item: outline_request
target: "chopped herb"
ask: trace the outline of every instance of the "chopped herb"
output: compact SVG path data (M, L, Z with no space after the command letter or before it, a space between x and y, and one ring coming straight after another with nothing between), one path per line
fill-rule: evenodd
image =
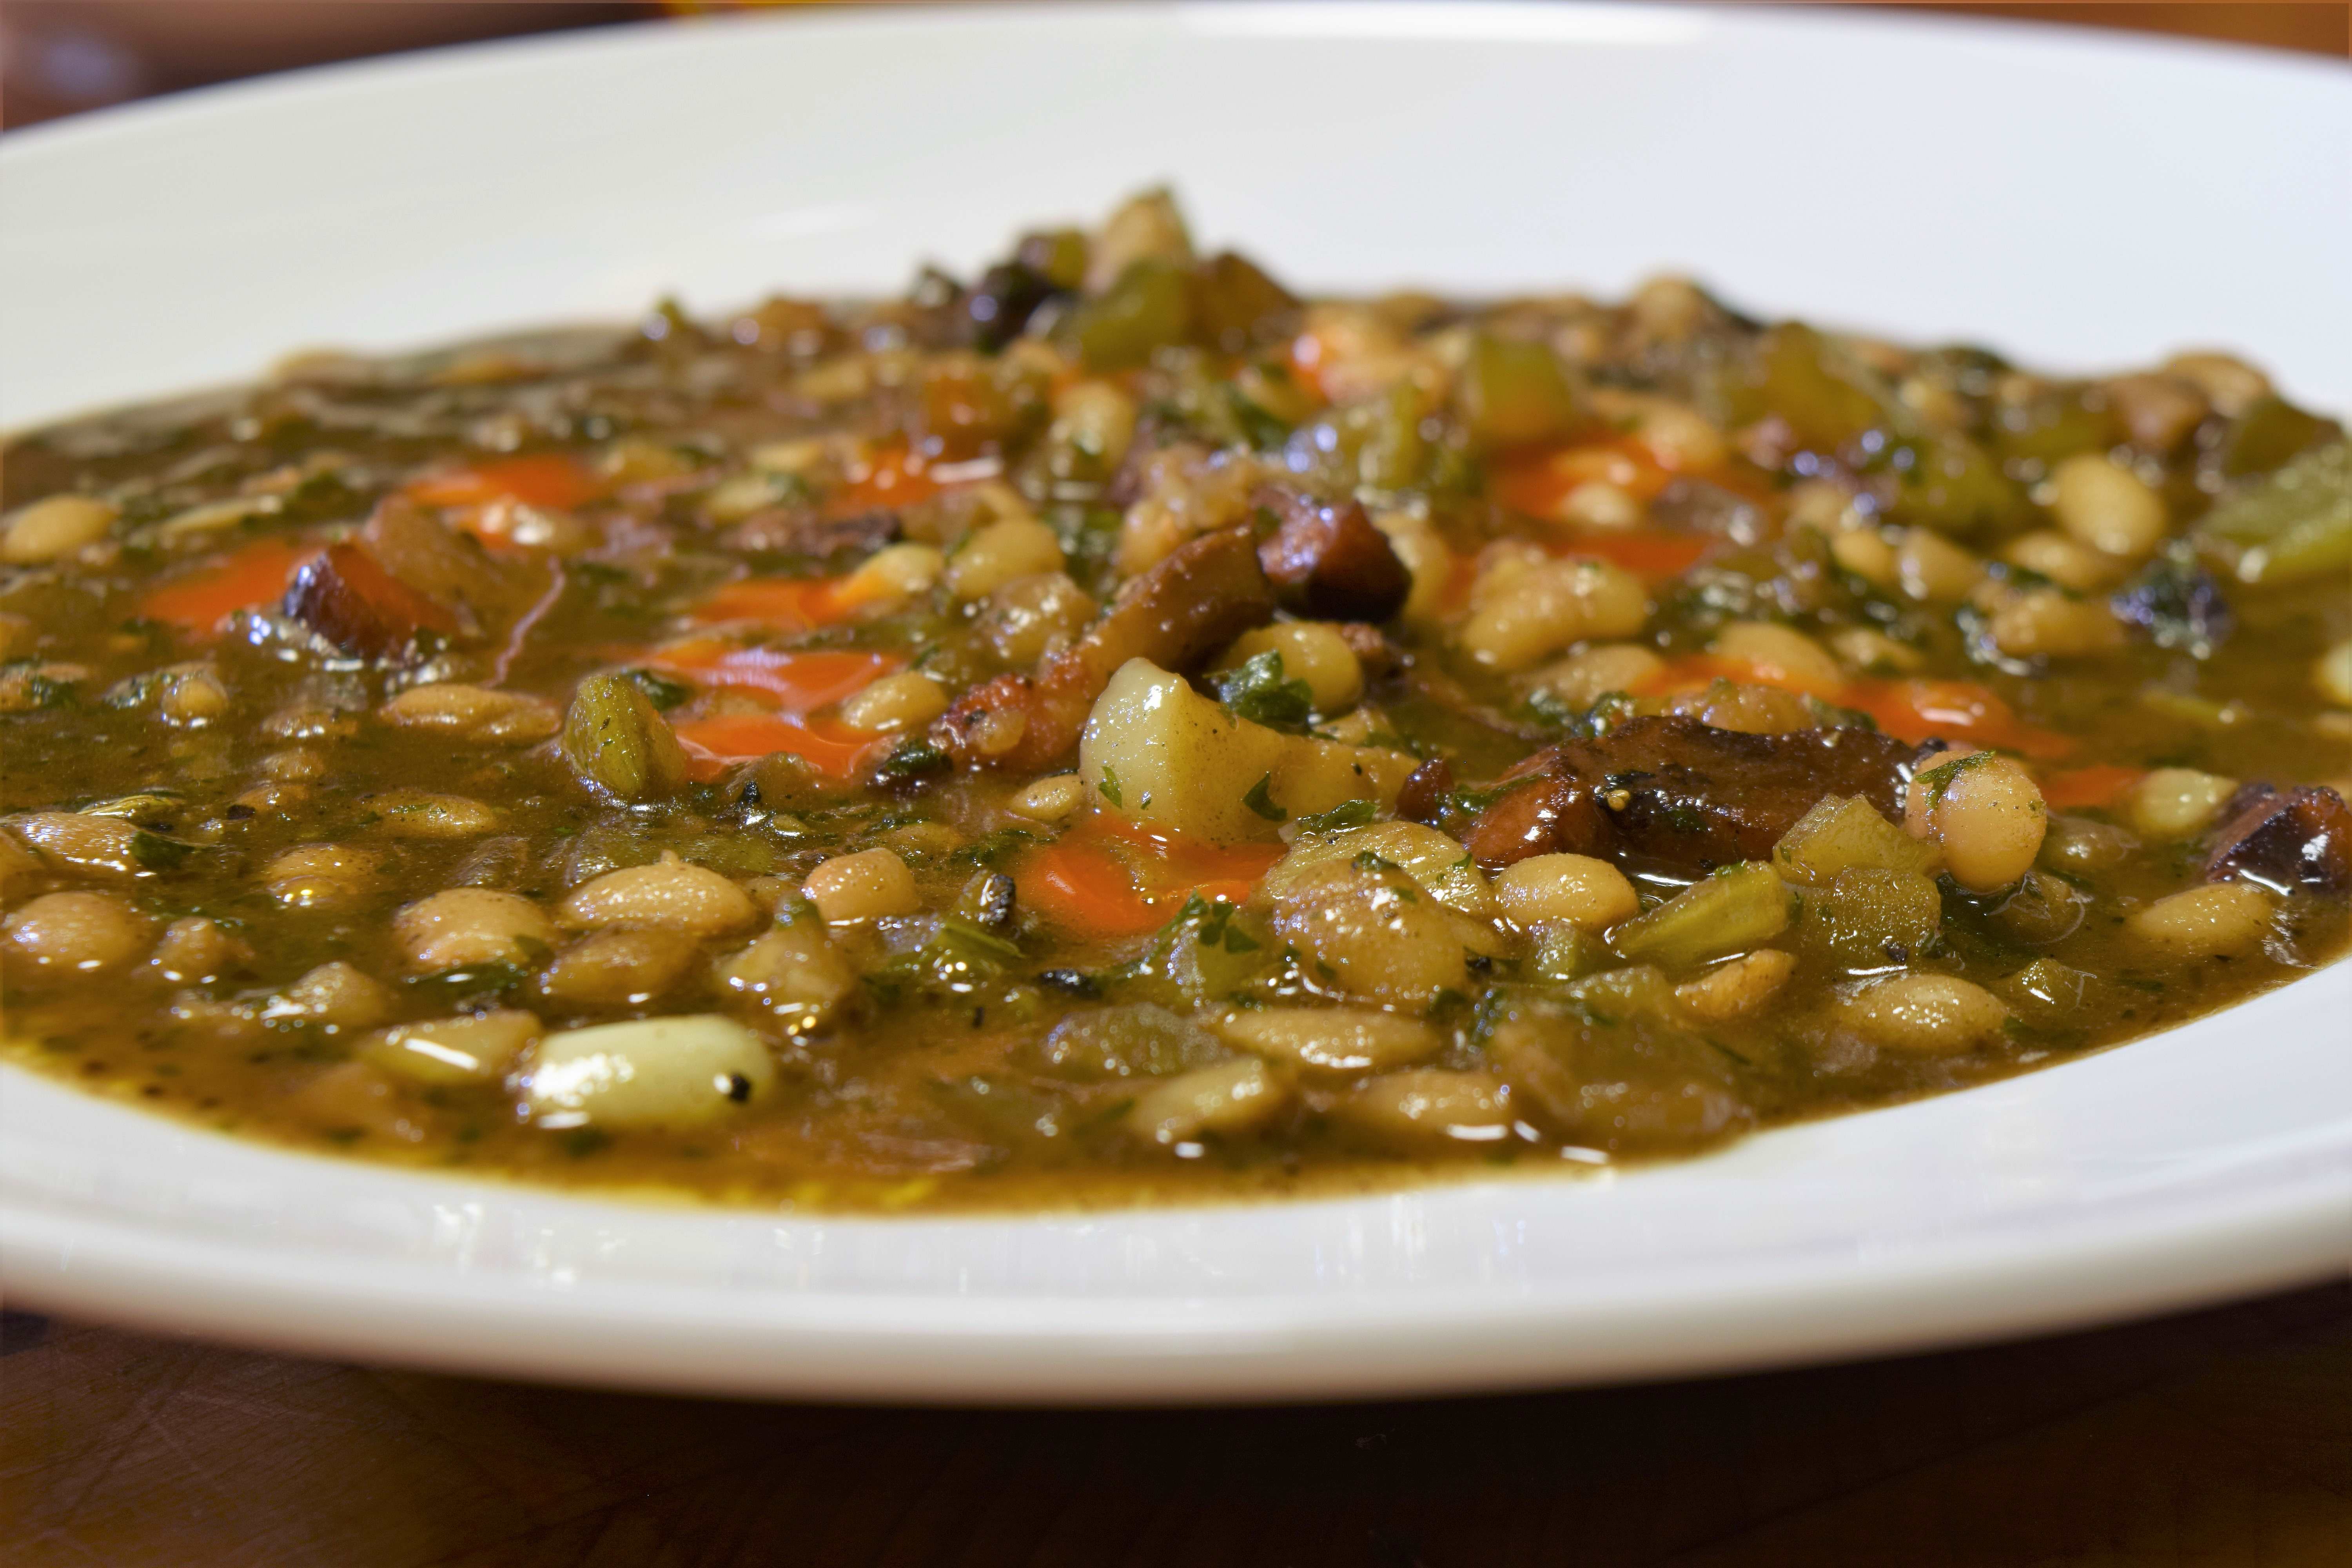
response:
M1107 763L1102 770L1102 776L1097 785L1098 792L1115 807L1124 807L1123 792L1115 769Z
M1379 807L1376 802L1367 799L1346 801L1327 812L1303 816L1297 820L1303 833L1321 834L1370 825L1378 818Z
M1303 679L1287 679L1280 651L1269 649L1250 658L1238 667L1207 678L1220 702L1236 718L1292 733L1306 733L1314 706L1312 690Z
M1270 793L1271 772L1259 779L1244 796L1244 803L1257 816L1268 821L1279 823L1286 819L1289 814L1272 799Z

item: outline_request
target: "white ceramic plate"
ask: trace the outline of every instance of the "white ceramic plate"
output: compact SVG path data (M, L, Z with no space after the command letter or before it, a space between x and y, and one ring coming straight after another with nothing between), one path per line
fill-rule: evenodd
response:
M1961 333L2046 364L2103 366L2210 342L2248 350L2309 402L2352 408L2352 330L2341 270L2352 249L2352 79L2336 65L2054 33L1833 16L1454 5L871 15L608 33L309 73L6 137L0 163L0 424L247 375L297 344L399 345L531 321L631 312L665 289L708 308L790 289L895 287L921 255L969 268L1027 219L1094 214L1139 182L1172 178L1203 229L1309 284L1620 288L1657 265L1692 268L1748 305L1926 337ZM1759 1137L1713 1159L1614 1176L1469 1185L1353 1201L1040 1218L856 1220L633 1206L285 1154L149 1118L15 1072L0 1073L0 1275L16 1302L337 1356L719 1393L991 1400L1186 1400L1453 1390L1674 1373L1922 1345L2170 1307L2327 1275L2352 1254L2352 970L2343 964L2233 1013L2144 1043L1982 1089Z

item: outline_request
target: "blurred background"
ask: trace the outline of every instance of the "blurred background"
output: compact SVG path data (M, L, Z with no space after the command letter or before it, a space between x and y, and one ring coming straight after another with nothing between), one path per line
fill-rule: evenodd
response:
M688 26L698 14L793 4L793 0L0 0L0 127L17 127L154 95L314 64L491 37L647 21ZM2337 56L2352 55L2352 5L2314 3L1922 5L1868 8L1955 12L2139 30Z

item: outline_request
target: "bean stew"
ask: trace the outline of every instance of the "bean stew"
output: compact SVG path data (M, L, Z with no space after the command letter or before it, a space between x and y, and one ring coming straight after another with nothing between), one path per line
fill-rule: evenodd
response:
M1757 1128L1970 1086L2138 1037L2284 984L2344 953L2352 870L2352 454L2342 427L2221 352L2093 378L2035 374L1981 347L1918 348L1739 313L1685 279L1658 278L1623 300L1303 299L1238 253L1198 251L1171 199L1147 193L1092 228L1035 231L971 283L927 268L902 299L767 303L709 321L666 303L627 328L548 331L401 356L301 355L257 385L62 423L7 439L0 520L0 943L9 1059L140 1105L283 1144L530 1180L838 1209L1028 1207L1360 1190L1452 1173L1573 1169L1706 1150Z

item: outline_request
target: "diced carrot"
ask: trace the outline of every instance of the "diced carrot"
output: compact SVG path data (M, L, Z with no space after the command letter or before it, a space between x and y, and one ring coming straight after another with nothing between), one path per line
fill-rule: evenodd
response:
M874 681L904 667L905 659L888 654L842 650L795 650L739 646L715 638L700 638L656 649L643 656L645 665L709 689L755 690L775 698L789 712L803 714L854 695Z
M939 494L942 487L927 474L925 458L900 443L880 448L865 460L850 468L845 476L846 483L827 499L824 510L830 516L852 516L869 511L908 506Z
M1073 934L1127 936L1151 931L1168 918L1137 889L1129 866L1100 843L1072 836L1029 849L1015 864L1013 874L1020 903Z
M2075 747L2073 738L2023 723L1997 694L1975 682L1916 679L1897 681L1864 680L1849 685L1835 700L1842 705L1869 714L1884 731L1915 742L1939 736L2015 752L2036 760L2054 760L2067 755Z
M322 552L321 547L286 538L268 538L249 543L215 564L173 579L149 593L142 601L140 614L146 618L167 623L196 636L212 636L233 613L273 605L282 598L296 570Z
M1598 481L1612 485L1643 501L1654 498L1675 477L1644 448L1627 440L1579 444L1519 457L1496 466L1486 482L1489 498L1508 509L1535 517L1561 521L1561 510L1570 496L1582 484Z
M862 761L886 739L824 718L811 719L781 713L731 713L685 721L676 725L676 733L688 754L689 776L701 783L715 779L735 763L783 752L801 757L832 778L845 780L855 776Z
M404 495L419 504L440 507L480 507L503 500L550 510L568 510L604 495L607 486L578 458L560 453L543 453L493 460L420 477L404 487Z
M1192 896L1244 903L1266 869L1286 852L1280 844L1222 846L1161 831L1109 812L1095 812L1057 841L1034 848L1015 865L1015 881L1025 904L1069 931L1126 935L1150 930L1172 918Z
M839 579L755 578L732 583L719 589L693 612L695 620L707 625L751 620L786 632L808 631L835 624L848 617L855 606L845 602L837 591Z
M2084 807L2103 807L2110 805L2144 775L2143 770L2105 764L2096 764L2044 775L2040 784L2045 803L2051 807L2063 810Z
M1441 616L1449 617L1458 615L1467 606L1471 592L1479 574L1475 556L1452 553L1446 579L1439 599L1438 611Z
M1571 537L1544 540L1544 548L1554 555L1598 557L1643 576L1663 578L1681 575L1704 556L1712 542L1704 538L1645 528L1622 532L1581 531Z

